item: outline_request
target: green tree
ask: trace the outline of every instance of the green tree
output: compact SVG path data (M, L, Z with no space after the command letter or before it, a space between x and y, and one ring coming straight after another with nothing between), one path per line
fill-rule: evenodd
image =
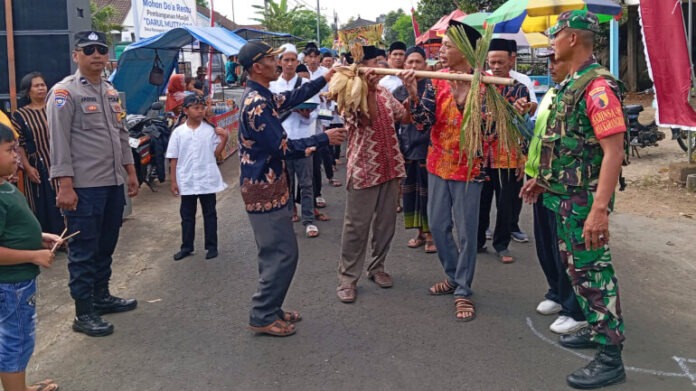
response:
M384 41L388 44L395 41L399 40L397 32L393 30L393 27L396 22L401 16L406 15L402 9L398 9L398 10L387 13L384 19Z
M196 0L196 4L199 6L201 6L207 8L209 7L208 2L208 0Z
M399 17L392 26L391 29L395 34L396 40L404 42L407 46L411 46L415 45L415 37L411 17L410 15L404 14ZM389 42L394 42L392 41L386 41Z
M417 20L422 30L426 30L434 24L443 16L447 15L458 8L467 13L471 13L481 11L492 12L507 1L505 0L441 0L420 0L417 9ZM515 0L506 0L510 2Z
M269 31L282 32L290 32L292 29L292 14L297 12L304 7L296 6L289 8L287 0L280 0L276 2L273 0L265 0L265 6L253 5L251 6L256 9L255 13L260 16L257 18L252 18L252 20L259 22Z
M123 26L115 22L116 10L111 4L101 8L99 8L93 0L90 0L91 25L93 30L105 33L108 46L112 44L111 31L123 31Z
M417 19L422 32L428 29L433 25L443 16L447 15L457 8L456 4L452 1L434 0L420 0L417 7Z
M309 41L316 41L317 17L316 12L304 9L301 9L291 14L291 28L288 32ZM333 33L326 19L323 15L320 15L319 26L321 42L321 46L326 46L331 47L333 40Z

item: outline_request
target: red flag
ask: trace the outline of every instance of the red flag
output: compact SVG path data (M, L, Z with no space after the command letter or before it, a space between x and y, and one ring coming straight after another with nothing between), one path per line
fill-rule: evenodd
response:
M419 35L420 36L419 26L416 20L415 14L415 10L412 6L411 12L411 16L414 33L416 39Z
M678 127L696 130L696 113L689 104L688 100L691 84L691 64L689 59L681 5L681 1L677 0L670 1L660 0L641 0L639 9L646 56L650 76L653 81L657 102L656 121L658 125L666 127ZM669 41L669 45L664 44Z

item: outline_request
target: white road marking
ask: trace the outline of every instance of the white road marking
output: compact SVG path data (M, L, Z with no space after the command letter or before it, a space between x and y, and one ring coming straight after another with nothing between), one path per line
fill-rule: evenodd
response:
M689 368L688 363L692 363L696 364L696 359L691 359L673 356L674 359L682 370L682 373L672 372L668 372L659 370L647 369L629 366L625 366L625 370L635 372L656 376L673 377L681 377L688 378L695 387L696 385L696 373L691 373ZM532 333L545 342L574 355L588 361L592 360L593 357L568 348L563 347L556 342L550 339L538 331L534 326L531 318L527 317L526 322Z

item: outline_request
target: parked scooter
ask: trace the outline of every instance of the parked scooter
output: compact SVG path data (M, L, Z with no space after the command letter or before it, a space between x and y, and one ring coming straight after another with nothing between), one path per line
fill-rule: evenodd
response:
M159 102L154 102L146 116L140 115L128 115L126 118L126 126L129 132L129 143L132 149L135 168L139 184L145 183L153 192L157 191L154 186L156 178L161 184L166 178L165 161L164 157L171 132L168 126L166 117L163 112L163 105Z
M665 133L659 130L654 120L646 125L642 124L638 119L639 113L644 110L643 106L638 104L639 105L628 105L624 106L624 110L628 117L629 127L629 138L632 154L640 158L638 151L638 148L643 148L649 146L658 146L658 141L665 139Z

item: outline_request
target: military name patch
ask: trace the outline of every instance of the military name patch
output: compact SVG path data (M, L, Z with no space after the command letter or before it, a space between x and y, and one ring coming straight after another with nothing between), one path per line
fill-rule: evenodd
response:
M609 103L609 98L606 92L606 87L600 86L590 91L590 96L593 102L600 108L606 108Z
M56 89L54 92L54 102L55 106L60 108L61 107L66 103L67 99L69 96L69 91L64 89Z

